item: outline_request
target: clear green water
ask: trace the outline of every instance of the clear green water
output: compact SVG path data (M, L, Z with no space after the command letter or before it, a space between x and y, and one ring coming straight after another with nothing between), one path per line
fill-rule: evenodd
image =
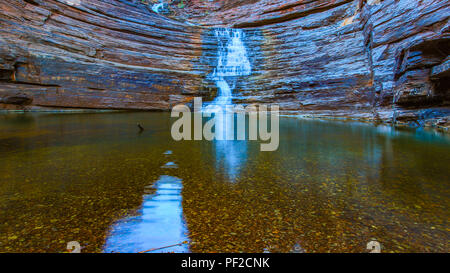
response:
M259 143L241 141L220 143L214 142L172 141L170 135L171 121L167 113L104 113L100 114L0 114L0 252L64 252L68 241L80 241L84 252L137 252L187 241L187 244L155 251L228 252L289 252L297 243L308 252L366 252L366 244L374 238L381 243L383 252L449 252L450 140L447 136L430 132L393 129L389 127L350 123L299 120L295 118L281 118L279 151L273 152L259 152ZM138 121L147 129L140 135L136 125ZM177 165L163 168L169 161Z

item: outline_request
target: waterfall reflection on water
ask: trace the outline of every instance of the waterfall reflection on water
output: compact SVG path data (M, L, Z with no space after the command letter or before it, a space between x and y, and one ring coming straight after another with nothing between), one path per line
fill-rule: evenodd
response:
M231 138L226 137L226 134L234 134L235 124L232 120L234 118L234 114L226 113L227 114L221 114L217 115L222 118L220 118L218 123L223 126L218 126L216 133L221 133L225 135L222 141L217 139L213 142L215 154L216 169L221 171L223 174L227 175L227 179L231 182L235 182L239 175L240 170L241 170L245 167L245 163L247 159L247 148L248 142L244 140L227 140Z
M211 112L214 113L216 120L215 130L216 138L213 143L216 157L216 169L222 168L223 172L227 174L230 181L235 181L247 157L247 141L242 141L234 140L234 137L228 137L235 135L234 117L234 113L230 113L225 110L227 105L232 105L232 87L230 87L229 80L236 84L236 78L242 76L247 76L251 74L251 65L247 55L247 51L242 39L245 38L245 32L239 29L232 29L222 28L215 30L215 36L218 42L217 63L216 67L213 72L211 78L215 81L219 91L217 98L212 102L212 106L219 106Z

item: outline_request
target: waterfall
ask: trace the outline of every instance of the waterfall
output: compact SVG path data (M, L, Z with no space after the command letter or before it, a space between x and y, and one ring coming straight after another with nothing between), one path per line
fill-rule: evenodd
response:
M215 81L218 88L218 96L212 104L224 106L222 105L232 104L232 89L227 81L227 78L250 75L251 73L251 67L250 62L247 56L247 52L244 44L242 40L245 36L245 33L239 29L232 29L223 28L215 30L215 36L218 42L217 65L212 74L212 79Z
M163 0L160 0L160 3L154 4L153 3L152 10L153 11L156 13L160 13L160 10L164 8L165 2L164 4Z
M221 105L227 105L232 104L232 93L231 89L229 85L224 78L219 78L216 80L216 84L220 92L219 91L219 96L215 99L214 104Z

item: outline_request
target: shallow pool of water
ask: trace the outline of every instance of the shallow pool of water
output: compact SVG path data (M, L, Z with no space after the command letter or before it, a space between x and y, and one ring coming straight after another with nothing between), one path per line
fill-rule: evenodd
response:
M68 241L79 241L84 252L290 252L297 245L307 252L366 252L367 242L375 240L381 243L383 252L449 252L450 140L447 135L419 130L400 130L389 127L355 123L302 120L295 118L280 118L280 146L276 152L260 152L260 143L251 141L212 142L204 141L172 141L170 134L171 119L167 113L100 113L92 114L0 114L0 252L64 252ZM136 123L142 124L146 130L140 134Z

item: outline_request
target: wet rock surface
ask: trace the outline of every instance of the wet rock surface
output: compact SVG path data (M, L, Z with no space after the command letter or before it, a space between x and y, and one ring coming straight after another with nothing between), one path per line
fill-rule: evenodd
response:
M0 4L0 98L13 97L23 93L32 100L28 106L0 103L2 109L32 109L36 107L168 110L175 104L191 101L194 96L203 96L211 100L217 95L215 83L208 78L217 64L217 41L212 28L221 27L243 28L246 34L244 39L253 73L238 80L234 89L234 103L278 103L284 113L310 116L348 118L448 127L449 91L449 24L450 4L446 1L370 0L301 0L279 1L258 0L250 1L172 1L164 15L152 12L152 0L145 4L138 1L114 0L71 1L61 0L40 1L4 0ZM434 113L426 119L426 111Z

